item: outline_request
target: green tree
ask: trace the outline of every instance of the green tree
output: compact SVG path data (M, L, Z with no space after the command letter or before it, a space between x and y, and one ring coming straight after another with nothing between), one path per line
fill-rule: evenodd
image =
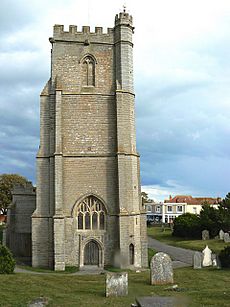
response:
M212 206L207 202L204 202L202 205L202 209L200 213L200 218L201 226L202 230L206 229L209 230L209 233L211 237L214 237L218 235L219 231L222 227L223 220L219 209L217 209Z
M142 204L149 202L152 202L152 199L149 199L148 194L145 192L143 191L141 192Z
M0 274L10 274L14 272L15 264L16 264L15 260L14 260L11 252L7 247L0 244Z
M189 213L184 213L186 214L183 214L174 219L173 226L173 231L172 235L175 236L189 238L200 238L201 236L201 228L200 217L197 215Z
M17 184L24 185L29 181L24 177L20 175L16 174L1 174L0 177L0 214L5 214L7 213L7 209L12 200L12 193L11 193L13 186Z
M228 193L225 198L219 204L219 208L222 221L222 226L221 228L225 231L230 231L230 193Z

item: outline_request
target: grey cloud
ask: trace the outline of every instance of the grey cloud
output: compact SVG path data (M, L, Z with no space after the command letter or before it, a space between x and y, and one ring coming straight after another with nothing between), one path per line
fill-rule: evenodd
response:
M5 36L9 34L9 32L16 31L19 29L21 29L34 21L39 18L39 17L36 11L36 2L32 1L22 0L18 1L12 0L1 0L0 21L0 32L2 36Z

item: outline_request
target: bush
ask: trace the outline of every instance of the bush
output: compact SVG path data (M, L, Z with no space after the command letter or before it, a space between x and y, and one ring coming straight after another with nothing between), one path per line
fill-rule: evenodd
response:
M200 213L200 218L202 230L207 229L209 232L211 238L213 238L219 234L219 230L222 229L223 229L223 223L221 217L220 210L210 206L208 203L204 203L202 207L202 209Z
M201 238L201 228L200 217L194 214L188 213L186 213L179 216L174 220L173 232L172 235L175 236L189 238Z
M16 264L10 251L8 248L2 245L0 245L0 274L9 274L14 272L15 264Z
M221 249L221 252L219 253L219 257L221 264L221 266L225 268L230 268L230 246L225 247L222 251Z

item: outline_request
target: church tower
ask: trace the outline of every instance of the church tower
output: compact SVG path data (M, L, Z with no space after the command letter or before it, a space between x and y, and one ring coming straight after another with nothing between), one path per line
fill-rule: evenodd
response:
M135 98L133 86L133 45L132 40L133 30L132 17L125 11L115 16L115 25L104 33L101 27L96 27L93 33L87 25L79 32L76 26L69 26L69 31L64 31L63 25L55 25L53 35L50 41L52 45L51 66L51 77L41 94L40 121L40 146L37 156L37 196L36 209L32 217L32 265L36 267L50 267L56 270L64 270L67 265L75 265L81 267L88 265L96 265L100 267L114 264L119 258L119 266L125 268L147 267L147 244L145 215L141 204L139 158L136 148L135 115Z

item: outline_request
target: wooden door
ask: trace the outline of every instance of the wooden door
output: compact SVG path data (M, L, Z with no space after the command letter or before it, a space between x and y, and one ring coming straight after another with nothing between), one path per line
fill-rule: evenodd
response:
M99 249L98 244L94 241L90 241L90 242L86 244L84 251L84 265L99 265Z

